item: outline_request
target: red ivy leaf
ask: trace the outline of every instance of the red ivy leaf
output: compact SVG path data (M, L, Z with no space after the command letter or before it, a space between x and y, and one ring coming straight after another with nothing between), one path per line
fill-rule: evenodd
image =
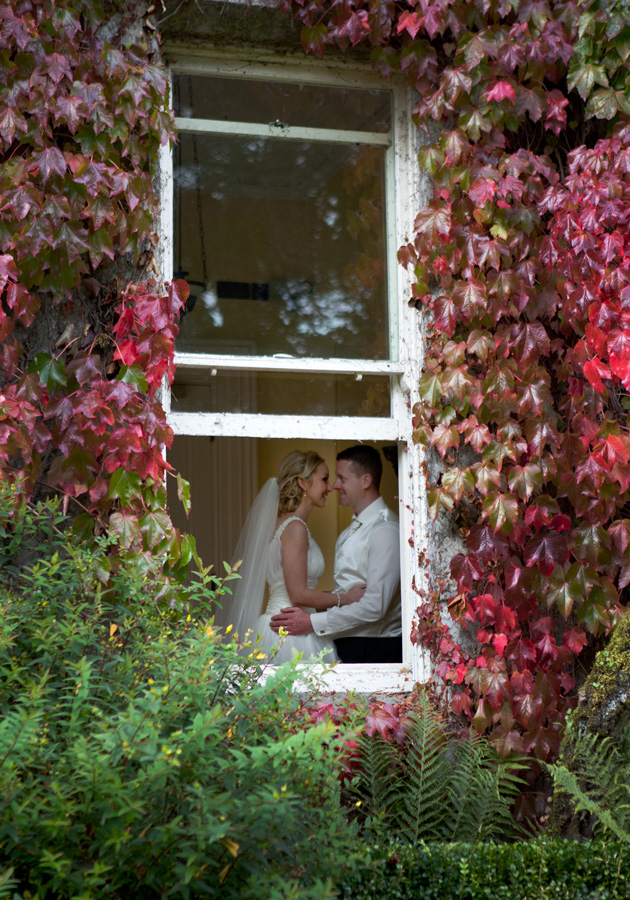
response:
M585 632L580 627L574 627L563 632L562 639L563 643L576 657L587 644L587 637Z
M26 132L28 128L27 122L24 116L17 110L11 107L0 107L0 134L8 146L12 143L16 130L22 132Z
M602 378L606 378L610 379L612 376L609 367L596 357L595 357L585 363L583 369L585 376L593 388L603 395L604 391L604 387L602 382Z
M338 27L338 34L341 39L348 37L353 47L357 44L370 32L370 28L367 11L360 10L340 16Z
M568 549L566 537L554 531L544 535L538 534L533 537L526 546L523 555L526 566L530 567L537 565L543 575L548 576L553 573L556 564L562 565L568 560Z
M422 20L417 12L407 10L403 12L398 21L398 25L396 33L399 34L403 31L407 31L414 39L422 24Z
M454 556L451 561L450 566L452 577L456 580L459 592L472 589L474 582L483 579L483 571L476 554L472 553L466 554L459 553Z
M8 281L17 281L18 276L18 272L16 264L13 258L10 254L0 255L0 292L4 289Z
M451 297L446 295L440 295L433 301L432 305L435 321L438 327L450 337L455 329L456 321L456 307Z
M56 147L48 147L37 153L33 154L31 170L38 169L42 177L42 183L46 184L51 174L55 173L60 176L64 175L66 171L66 161L60 150Z
M503 758L508 758L512 753L520 754L523 750L523 740L521 735L515 730L499 731L494 733L491 739L494 748L499 756Z
M87 118L88 112L86 104L80 97L76 96L68 97L62 96L57 99L55 110L55 119L56 123L65 122L73 135L75 134L78 126L82 118Z
M46 57L40 67L40 71L48 75L56 86L65 76L72 80L72 70L69 62L66 57L58 53L53 53Z
M371 715L366 716L366 725L365 732L369 737L373 737L377 733L385 740L399 735L402 729L401 719L393 705L386 703L374 708Z
M521 365L526 366L530 363L536 361L541 355L548 356L550 348L550 341L545 328L541 323L525 323L519 322L512 326L509 333L508 345L514 352L516 357Z
M471 200L478 206L482 206L487 202L491 202L494 198L497 187L496 182L492 179L480 177L472 183L468 193Z
M520 671L527 669L533 669L537 658L536 650L532 641L524 638L519 638L508 643L507 648L507 657L514 662L517 667Z

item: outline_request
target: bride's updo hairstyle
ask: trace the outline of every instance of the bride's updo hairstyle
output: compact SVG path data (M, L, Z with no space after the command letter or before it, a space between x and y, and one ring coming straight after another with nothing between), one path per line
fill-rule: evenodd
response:
M315 451L291 451L280 463L277 477L279 492L278 516L294 512L299 506L303 496L303 492L298 483L298 478L310 483L318 467L325 461Z

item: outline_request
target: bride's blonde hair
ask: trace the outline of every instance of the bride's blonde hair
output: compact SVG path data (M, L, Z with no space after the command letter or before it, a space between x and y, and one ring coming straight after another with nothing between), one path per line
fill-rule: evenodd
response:
M298 483L298 478L308 482L311 481L317 469L324 461L315 451L296 451L291 452L280 462L277 477L279 496L278 515L294 512L299 506L303 496L303 492Z

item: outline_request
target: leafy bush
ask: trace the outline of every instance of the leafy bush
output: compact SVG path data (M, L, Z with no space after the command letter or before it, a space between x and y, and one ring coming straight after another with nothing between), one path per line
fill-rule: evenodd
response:
M537 839L528 843L514 844L430 844L415 848L392 845L388 848L372 848L372 862L348 874L339 882L340 897L355 900L474 900L600 900L627 900L630 889L630 862L622 844L601 842L585 843Z
M174 609L156 604L142 554L128 554L112 565L105 540L93 549L61 529L64 523L53 503L17 514L7 506L0 515L0 708L3 712L0 727L0 886L11 878L18 897L149 898L166 896L239 898L332 896L329 880L349 857L353 829L341 812L333 761L338 749L329 724L305 724L293 695L294 669L287 664L265 681L261 677L265 660L255 646L240 650L235 641L220 641L209 623L191 621L189 600L205 603L228 588L203 571ZM20 571L10 560L26 547L35 561Z
M370 831L381 837L388 834L413 843L423 840L468 841L506 839L514 836L513 803L525 783L518 775L519 761L502 761L486 739L471 731L454 733L452 727L431 706L426 697L422 698L404 722L399 743L389 738L389 733L382 728L376 733L363 732L359 737L353 766L355 774L351 789L360 799L363 820Z

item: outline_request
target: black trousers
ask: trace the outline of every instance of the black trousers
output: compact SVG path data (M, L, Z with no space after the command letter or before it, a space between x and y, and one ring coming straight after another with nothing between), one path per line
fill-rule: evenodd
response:
M402 662L402 636L395 637L341 637L334 641L340 660L344 663L395 663Z

